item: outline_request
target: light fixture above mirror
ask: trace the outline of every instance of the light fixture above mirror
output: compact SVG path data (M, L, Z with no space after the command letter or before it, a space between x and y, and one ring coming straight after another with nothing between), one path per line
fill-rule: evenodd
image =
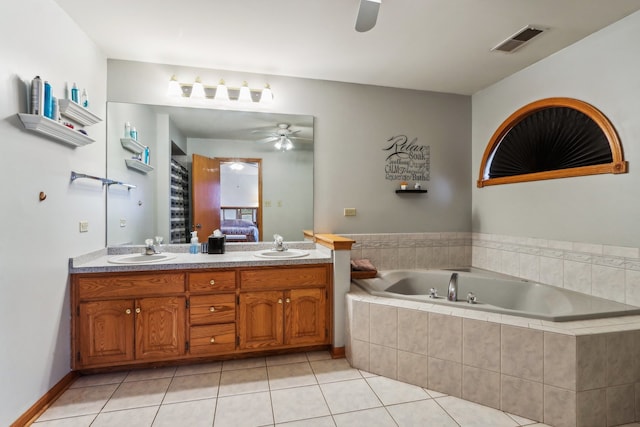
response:
M174 74L169 81L167 91L167 96L174 98L186 98L200 100L210 100L219 103L231 103L248 104L255 103L261 106L270 106L273 102L273 94L270 85L267 83L263 89L250 88L245 80L240 87L228 87L222 78L217 85L204 85L198 76L193 83L180 83Z

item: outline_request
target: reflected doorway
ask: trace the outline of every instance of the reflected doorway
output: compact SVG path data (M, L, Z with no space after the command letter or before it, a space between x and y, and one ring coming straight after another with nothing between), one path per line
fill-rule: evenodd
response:
M262 240L262 160L255 158L211 158L194 154L192 164L193 223L201 241L210 235L214 230L219 229L226 235L227 242L253 242Z

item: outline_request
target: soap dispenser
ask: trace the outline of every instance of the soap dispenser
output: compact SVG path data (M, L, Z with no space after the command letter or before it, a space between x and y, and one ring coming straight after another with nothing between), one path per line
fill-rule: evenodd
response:
M198 254L199 252L199 244L197 235L197 231L192 231L191 234L190 246L189 251L192 254Z

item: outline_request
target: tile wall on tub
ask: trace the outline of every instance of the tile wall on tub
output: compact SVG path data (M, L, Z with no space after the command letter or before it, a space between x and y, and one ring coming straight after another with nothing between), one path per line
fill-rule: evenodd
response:
M471 232L437 232L435 233L391 233L369 234L345 234L342 235L355 241L351 251L351 259L357 259L365 258L370 260L378 270L425 268L439 268L462 267L471 265Z
M472 266L507 274L542 283L560 287L603 298L633 305L640 306L640 248L611 246L605 245L478 233L472 233Z

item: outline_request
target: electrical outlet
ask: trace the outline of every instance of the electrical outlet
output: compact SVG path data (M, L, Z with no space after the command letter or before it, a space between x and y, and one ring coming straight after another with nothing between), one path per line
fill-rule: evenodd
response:
M344 216L356 216L356 208L344 208Z
M89 224L89 222L87 221L80 221L79 224L79 231L82 232L88 232Z
M120 227L122 228L126 227L127 223L127 220L125 219L120 219Z
M270 200L266 200L265 202L264 200L264 207L267 208L271 207L271 202Z
M282 200L278 200L277 203L277 207L282 207L283 205L283 204Z

